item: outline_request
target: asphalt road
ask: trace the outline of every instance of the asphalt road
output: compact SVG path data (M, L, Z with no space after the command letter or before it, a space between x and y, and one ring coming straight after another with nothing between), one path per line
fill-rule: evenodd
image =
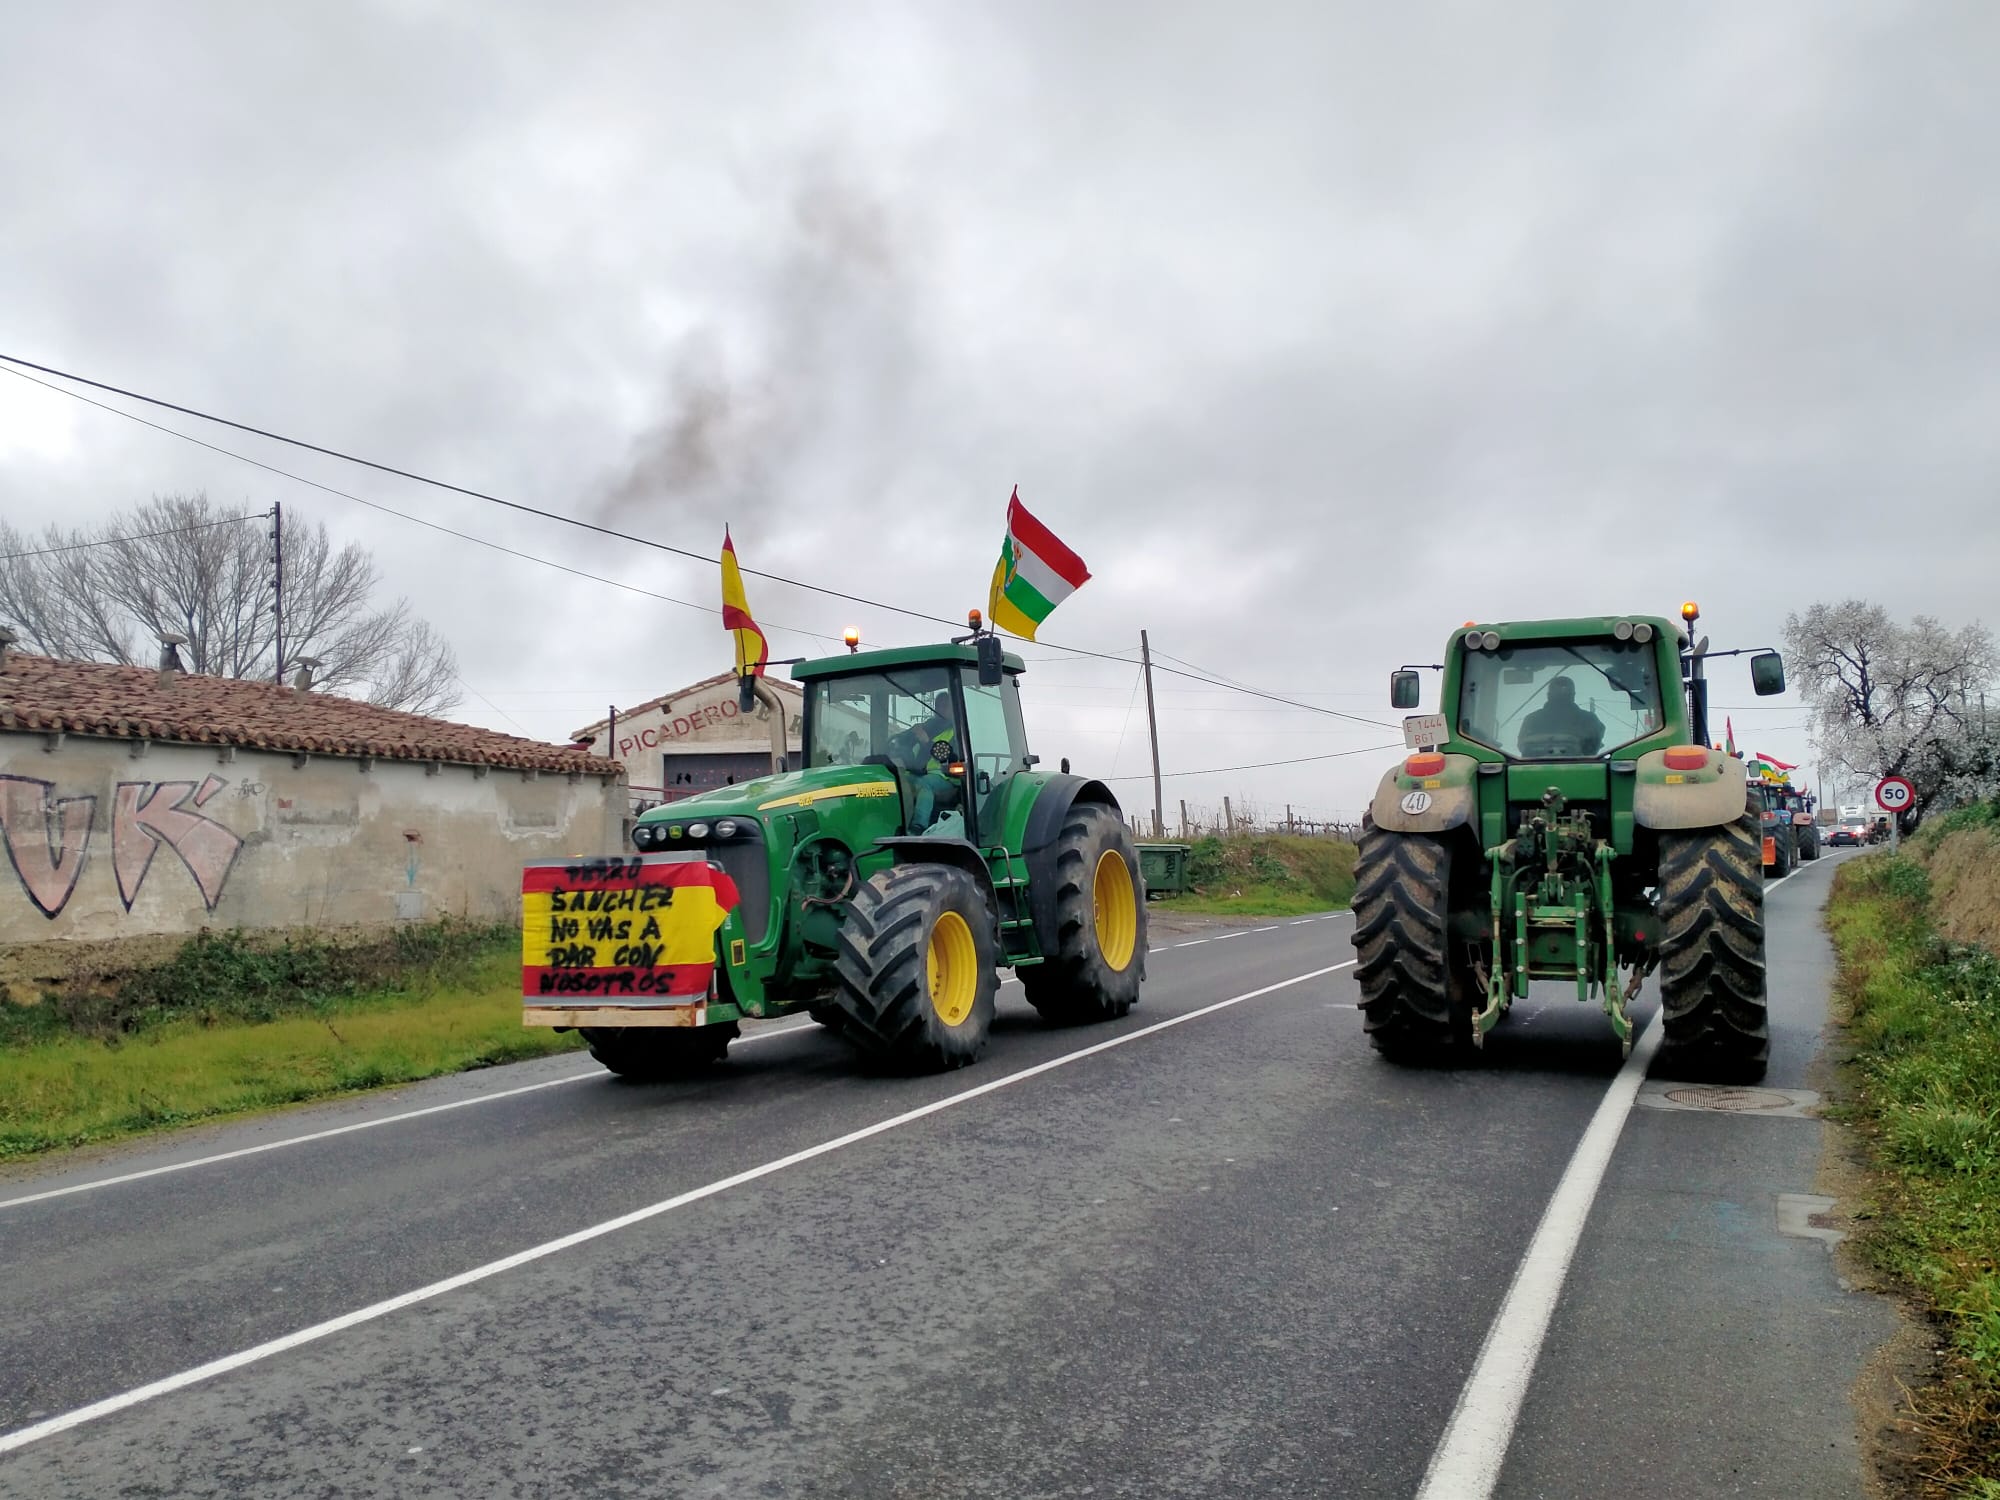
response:
M1055 1032L1006 989L992 1047L974 1070L921 1080L868 1076L830 1034L790 1022L735 1047L728 1067L699 1084L628 1086L574 1056L481 1073L64 1164L0 1182L0 1434L85 1417L0 1453L0 1494L50 1495L1407 1496L1416 1494L1486 1346L1534 1371L1515 1423L1479 1424L1506 1496L1861 1495L1847 1387L1890 1325L1886 1309L1840 1289L1825 1243L1780 1232L1779 1195L1811 1191L1822 1126L1815 1119L1661 1108L1664 1080L1644 1084L1592 1203L1537 1360L1494 1324L1546 1206L1622 1064L1601 1015L1551 991L1496 1033L1477 1067L1407 1072L1375 1060L1360 1033L1346 916L1241 929L1154 953L1142 1007L1112 1026ZM1822 1023L1827 958L1817 922L1829 860L1770 891L1776 1089L1800 1087Z

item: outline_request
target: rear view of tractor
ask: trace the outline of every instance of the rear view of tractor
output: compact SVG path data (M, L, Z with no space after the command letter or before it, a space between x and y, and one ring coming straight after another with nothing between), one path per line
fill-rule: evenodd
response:
M1754 760L1748 763L1748 782L1751 804L1759 810L1762 868L1767 878L1778 879L1793 873L1801 862L1818 859L1820 852L1820 837L1815 815L1815 799L1792 785L1785 770Z
M1367 1032L1379 1052L1402 1061L1439 1060L1477 1046L1537 979L1573 983L1578 1000L1598 1001L1628 1051L1633 1031L1627 1011L1646 974L1659 969L1666 1037L1688 1067L1732 1078L1762 1077L1768 1052L1758 808L1748 798L1743 763L1708 745L1705 664L1717 654L1691 635L1698 611L1688 604L1680 622L1646 615L1469 625L1453 633L1442 664L1441 711L1406 721L1410 755L1382 778L1365 823L1356 870L1354 943ZM1751 657L1752 684L1760 695L1783 690L1782 659L1767 650ZM1419 706L1419 670L1404 667L1391 680L1395 707Z
M1111 1020L1138 1003L1146 956L1146 908L1137 852L1116 800L1099 780L1041 770L1027 743L1017 680L1023 665L975 623L973 635L948 644L851 654L794 664L792 675L805 686L803 767L688 798L645 813L632 835L640 856L680 856L713 866L729 895L713 940L714 973L707 993L675 1003L529 1004L527 1022L581 1029L598 1061L626 1076L659 1077L703 1067L722 1058L741 1020L808 1012L868 1056L903 1070L949 1069L972 1061L987 1042L1002 965L1014 968L1029 1003L1051 1023Z

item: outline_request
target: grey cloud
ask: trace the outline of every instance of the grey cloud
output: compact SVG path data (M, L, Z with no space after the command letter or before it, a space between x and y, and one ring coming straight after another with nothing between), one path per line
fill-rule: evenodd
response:
M1165 649L1247 680L1389 720L1382 674L1403 660L1430 658L1459 619L1651 608L1699 597L1718 639L1762 644L1823 595L1961 622L1990 609L2000 151L1995 13L1978 4L44 8L15 17L0 80L0 321L15 349L568 512L708 551L733 526L746 563L954 618L981 602L1009 487L1085 554L1097 580L1049 622L1051 640L1124 652L1142 624ZM278 499L375 548L393 593L407 593L454 636L469 680L517 724L553 736L715 667L724 638L709 618L513 562L85 412L66 449L60 427L0 380L0 420L51 421L21 442L0 425L0 502L23 525L103 514L159 489ZM291 454L302 473L560 562L711 603L711 571ZM1163 680L1163 759L1202 767L1346 749L1371 733ZM1028 647L1038 737L1083 764L1139 766L1128 668ZM1181 787L1324 810L1359 807L1379 764L1366 757ZM752 602L773 621L914 639L918 624L752 579ZM1804 730L1779 730L1768 749L1805 759Z

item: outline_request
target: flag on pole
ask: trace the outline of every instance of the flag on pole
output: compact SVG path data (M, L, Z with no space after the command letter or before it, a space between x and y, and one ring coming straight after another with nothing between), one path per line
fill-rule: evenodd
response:
M1726 753L1734 758L1738 753L1733 732L1733 719L1726 717L1725 721L1726 729Z
M1787 772L1798 768L1796 764L1783 762L1764 753L1758 752L1756 758L1767 763L1778 770Z
M724 627L734 637L736 672L739 678L760 677L765 674L769 649L766 637L751 615L730 533L726 526L721 559L722 594L722 615Z
M1033 642L1036 629L1062 601L1091 578L1082 560L1021 505L1016 486L1009 502L1006 539L991 583L988 617L994 625Z

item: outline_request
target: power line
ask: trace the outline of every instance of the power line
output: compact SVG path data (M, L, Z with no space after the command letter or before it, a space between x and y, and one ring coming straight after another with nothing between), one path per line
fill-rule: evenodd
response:
M514 557L591 581L660 601L719 616L719 610L593 573L416 516L216 444L11 369L4 372L151 429L309 487L426 528ZM842 638L768 621L768 626L836 644Z
M1220 774L1316 762L1357 755L1386 753L1387 751L1406 748L1400 743L1384 746L1376 746L1312 756L1197 770L1163 772L1163 779ZM1107 781L1151 780L1149 772L1144 774L1097 778Z
M124 536L103 538L92 541L73 543L60 546L0 555L0 562L65 553L92 548L126 543L184 533L190 533L264 517L269 513L252 513L248 515L226 517L211 521Z
M709 564L719 564L718 558L545 509L493 495L338 450L6 354L0 353L1 361L137 401L439 489L627 542ZM743 573L952 628L963 628L963 622L935 616L745 566Z
M718 559L701 553L469 488L390 465L202 411L197 409L6 354L0 352L0 362L30 370L213 423L439 489L592 532L597 534L705 563L717 563ZM792 578L751 568L743 568L746 574L853 603L956 629L961 628L961 622ZM1344 718L1382 728L1395 728L1391 724L1312 705L1204 675L1200 668L1193 671L1159 668L1164 673L1222 688L1227 688L1333 717ZM365 504L373 503L317 483L180 432L143 419L100 402L90 401L93 405L218 452ZM1036 642L1043 647L1072 655L1109 661L1129 662L1129 657L1049 642ZM433 526L438 530L505 551L512 551L442 526ZM36 379L37 384L80 400L90 400L77 393ZM419 519L383 506L374 507L410 520ZM802 632L819 639L833 639L818 632ZM668 602L685 604L689 601L668 599ZM21 370L9 370L13 374L21 375Z

